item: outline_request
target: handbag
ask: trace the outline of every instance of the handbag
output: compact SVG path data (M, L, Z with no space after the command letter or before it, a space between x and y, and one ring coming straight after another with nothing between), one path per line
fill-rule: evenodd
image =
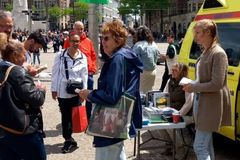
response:
M67 83L66 88L66 92L69 94L79 94L74 90L79 89L81 89L79 90L83 89L83 84L82 80L81 82L73 80L69 80L69 76L68 67L66 59L66 56L65 58L64 55L67 49L65 49L62 56L64 57L64 65L65 69L66 79L68 80ZM82 56L81 58L83 58Z
M129 129L131 124L131 120L133 109L135 102L135 97L132 96L126 93L124 93L121 97L117 104L113 105L104 105L96 104L92 112L92 114L90 120L89 125L86 132L89 135L102 137L113 138L120 138L125 139L129 138Z
M68 80L67 82L66 91L67 93L72 94L76 94L76 91L74 90L78 89L82 89L83 87L83 82L76 81L72 80Z
M26 113L25 110L18 106L12 101L12 97L16 95L13 94L14 90L11 85L7 81L8 76L14 65L13 65L9 67L8 68L5 74L4 79L0 84L0 128L1 128L6 131L11 133L20 135L25 133L26 128L28 127L30 122L29 117Z
M87 129L88 123L86 111L86 107L84 106L76 106L78 107L73 107L72 110L72 129L73 133L79 133L83 132Z

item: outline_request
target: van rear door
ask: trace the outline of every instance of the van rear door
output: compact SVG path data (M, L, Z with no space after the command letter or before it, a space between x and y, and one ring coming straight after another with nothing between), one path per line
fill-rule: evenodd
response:
M237 98L239 95L239 88L240 72L240 68L239 64L240 60L240 44L239 46L240 40L239 32L240 28L240 22L224 22L220 23L217 23L219 39L221 45L225 51L228 57L229 66L228 69L228 85L230 92L231 96L232 112L232 118L233 126L235 126L236 132L237 133L234 132L234 128L230 127L222 127L220 130L221 133L228 137L234 137L234 133L235 135L236 133L236 139L240 139L240 128L237 126L240 126L240 120L238 116L240 112L240 103L239 99L237 102Z

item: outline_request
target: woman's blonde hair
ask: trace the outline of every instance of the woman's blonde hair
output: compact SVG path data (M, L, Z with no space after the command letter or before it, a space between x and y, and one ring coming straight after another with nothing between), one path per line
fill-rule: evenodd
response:
M122 22L118 20L113 20L113 21L105 23L102 28L102 34L104 34L111 33L114 39L119 45L119 47L123 47L125 45L128 35L128 33L126 27L124 27Z
M211 36L213 39L212 45L211 46L219 42L218 41L217 27L216 23L212 20L208 19L203 19L198 21L197 21L194 27L194 29L197 28L199 28L203 30L203 32L209 31L211 35Z

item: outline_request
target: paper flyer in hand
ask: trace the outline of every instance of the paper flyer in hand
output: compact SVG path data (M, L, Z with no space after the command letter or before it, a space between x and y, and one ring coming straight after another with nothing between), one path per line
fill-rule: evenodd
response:
M183 77L179 83L179 85L181 85L188 84L193 82L194 81L188 78L184 77Z

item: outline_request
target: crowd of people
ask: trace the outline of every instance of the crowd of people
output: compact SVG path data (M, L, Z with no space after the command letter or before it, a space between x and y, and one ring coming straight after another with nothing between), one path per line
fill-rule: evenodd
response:
M57 100L61 115L62 135L64 139L62 153L69 153L78 143L72 138L72 108L86 102L87 117L90 122L92 109L92 103L108 105L116 104L125 92L135 98L129 133L129 137L136 137L136 130L142 127L142 109L140 93L146 93L153 90L157 73L156 67L159 57L165 61L165 72L162 76L162 84L159 91L169 92L170 98L170 106L179 111L187 124L195 124L196 133L193 146L198 160L215 160L212 138L212 133L218 131L221 125L231 125L231 111L230 96L226 81L227 68L228 64L227 55L218 43L217 26L212 20L203 19L197 22L193 29L195 40L203 48L202 53L196 64L196 78L191 84L178 85L181 79L188 76L188 66L177 62L177 49L174 45L174 34L169 34L166 39L169 44L166 54L160 53L150 29L146 26L141 26L135 29L128 28L119 20L108 21L101 27L101 53L104 61L97 85L97 89L93 88L93 75L97 73L97 57L93 46L93 42L89 39L84 31L84 24L80 21L75 22L72 30L63 32L61 38L57 32L52 35L50 31L47 35L40 30L29 34L13 32L13 20L10 12L0 10L0 81L3 81L7 70L10 66L14 66L6 80L6 85L0 87L0 106L11 103L16 106L18 110L24 111L29 118L29 122L22 135L11 133L0 125L0 159L4 160L15 159L21 159L30 160L34 159L45 160L46 156L43 139L46 135L43 130L43 122L41 108L45 99L46 89L44 85L34 83L33 78L39 71L37 67L32 64L32 54L38 58L39 50L43 48L45 53L48 49L47 45L51 40L56 54L52 69L51 89L52 99ZM108 138L94 135L93 145L96 149L95 160L127 160L124 145L124 139L118 138ZM67 83L72 80L82 83L82 87L78 93L69 93L66 89ZM172 132L168 131L171 138ZM63 49L59 50L61 45Z

